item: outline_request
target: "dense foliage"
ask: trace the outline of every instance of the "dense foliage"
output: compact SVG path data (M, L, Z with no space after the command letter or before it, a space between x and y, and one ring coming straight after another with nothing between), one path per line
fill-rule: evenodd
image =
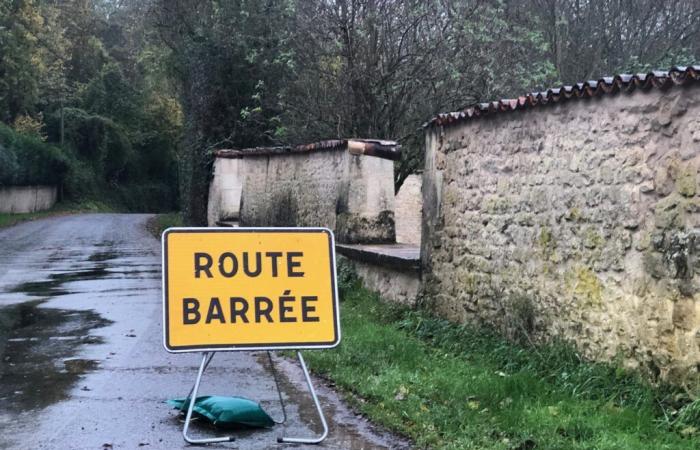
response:
M69 169L69 161L60 149L46 144L39 139L21 134L0 123L0 187L7 185L42 185L59 184L63 182Z
M0 151L0 182L7 184L60 184L67 198L77 201L100 200L124 209L138 211L172 210L177 208L177 152L179 147L182 116L175 91L162 69L162 45L152 30L147 29L146 10L140 1L69 1L11 0L0 3L0 120L14 129L2 128L3 147Z
M172 205L179 184L183 207L190 223L204 223L212 149L298 143L337 137L373 137L399 140L405 157L397 166L396 185L422 165L422 124L438 112L460 109L475 103L620 72L639 71L696 63L700 54L700 2L679 0L299 0L11 0L0 2L0 121L61 145L69 160L76 162L66 176L70 195L83 196L93 192L140 195L156 202L145 209Z

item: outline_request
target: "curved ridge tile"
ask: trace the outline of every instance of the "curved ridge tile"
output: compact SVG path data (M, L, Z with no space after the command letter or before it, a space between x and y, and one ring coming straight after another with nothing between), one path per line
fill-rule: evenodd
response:
M533 92L515 98L498 100L490 102L478 103L461 111L439 114L425 124L425 126L440 125L449 125L498 113L527 109L572 99L598 97L615 94L620 92L631 93L638 89L647 90L654 88L661 89L666 89L676 85L684 85L700 81L700 64L689 66L675 66L666 71L656 70L647 73L627 74L621 74L603 77L597 80L590 80L574 84L551 88L545 91Z

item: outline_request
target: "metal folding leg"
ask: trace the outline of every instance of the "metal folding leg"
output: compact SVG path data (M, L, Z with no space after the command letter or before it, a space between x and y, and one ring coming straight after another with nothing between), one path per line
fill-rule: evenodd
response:
M280 405L282 410L283 418L280 420L272 419L275 424L280 425L286 423L287 417L286 408L282 392L280 386L277 374L277 370L275 368L273 359L271 353L271 351L267 351L268 360L275 384L278 395Z
M278 443L289 443L312 444L319 444L326 438L329 432L328 426L322 410L303 357L300 351L297 351L297 356L304 374L308 386L312 397L323 427L323 431L322 436L315 438L278 437Z
M207 369L213 358L216 352L212 352L208 354L208 357L204 366L204 368L203 373ZM192 394L194 390L194 385L193 385L186 397L187 399L191 398Z
M235 440L233 436L216 438L196 439L188 436L188 430L192 415L195 402L197 397L197 393L200 385L202 376L205 370L213 358L214 352L210 353L204 352L195 383L188 398L189 404L187 413L183 430L183 436L186 442L193 444L203 444L225 442L230 442Z

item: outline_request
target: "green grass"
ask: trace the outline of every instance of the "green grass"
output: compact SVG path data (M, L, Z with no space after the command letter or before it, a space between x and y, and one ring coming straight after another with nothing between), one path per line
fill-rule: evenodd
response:
M177 212L172 212L174 213L160 214L150 219L147 224L147 229L155 238L160 239L164 230L171 227L183 226L184 222L181 213Z
M84 201L80 202L68 202L60 203L50 210L33 213L22 213L18 214L0 213L0 228L12 226L22 222L67 214L82 213L115 212L120 211L112 205L107 203L93 201ZM171 213L155 215L146 225L149 232L159 239L162 232L169 227L182 226L183 224L181 213L175 212Z
M341 316L343 340L337 349L304 353L313 371L334 381L353 405L372 420L412 439L418 448L471 449L587 449L700 449L700 402L692 402L685 393L668 386L652 386L636 375L607 364L583 362L568 345L556 344L536 349L514 345L487 331L453 324L426 314L383 304L356 281L344 276L341 268Z
M57 214L52 210L50 211L45 211L33 213L24 213L16 214L4 213L0 212L0 228L8 227L23 222L42 218L51 216Z
M49 210L30 213L4 213L0 212L0 228L9 227L23 222L50 217L83 212L114 212L113 208L101 202L91 201L79 202L67 202L59 203Z

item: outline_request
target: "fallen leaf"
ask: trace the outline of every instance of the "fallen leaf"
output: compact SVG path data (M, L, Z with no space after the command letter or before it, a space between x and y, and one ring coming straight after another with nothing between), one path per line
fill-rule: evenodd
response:
M500 402L499 405L502 408L504 408L512 404L513 403L513 399L511 397L507 397Z
M683 436L690 436L695 435L698 431L699 430L695 427L691 426L681 429L679 433Z
M394 399L398 401L404 400L409 391L404 385L401 385L398 390L397 394L395 395Z

